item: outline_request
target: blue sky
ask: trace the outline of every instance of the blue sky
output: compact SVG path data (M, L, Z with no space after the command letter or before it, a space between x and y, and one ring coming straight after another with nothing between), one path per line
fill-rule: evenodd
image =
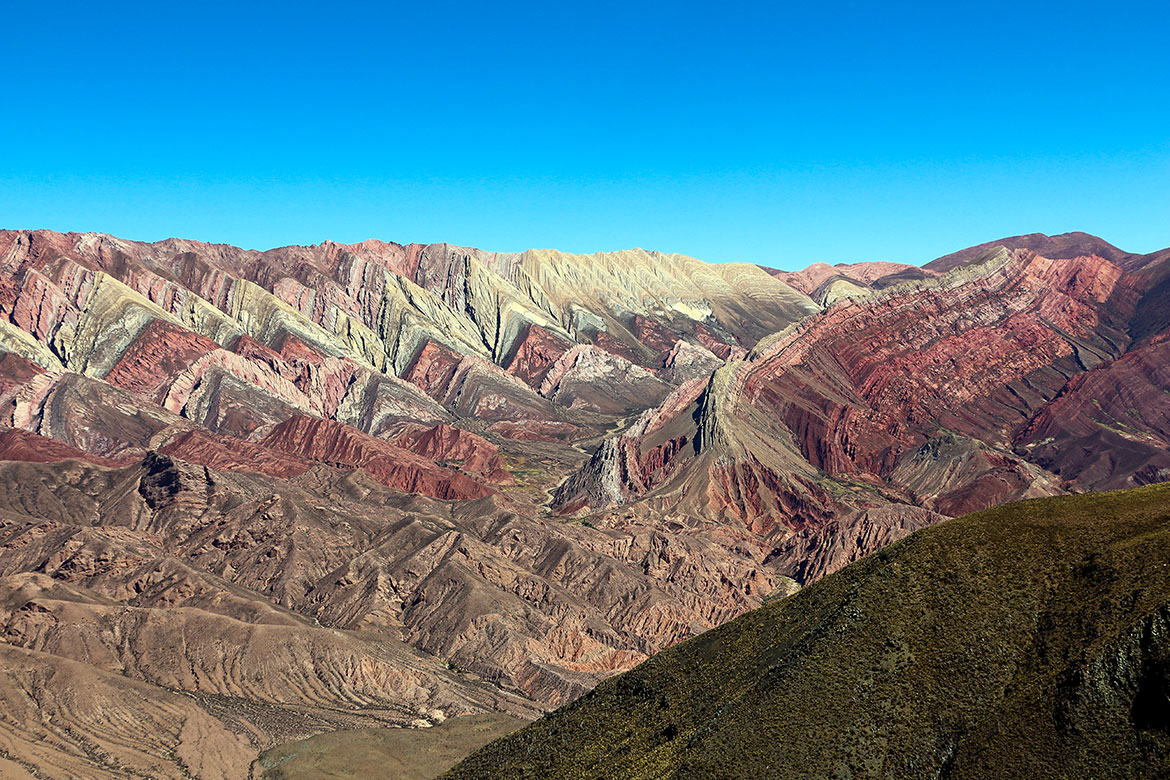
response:
M1154 3L905 3L294 3L45 3L8 4L0 56L0 227L97 230L144 241L179 236L260 248L325 240L444 241L498 250L550 247L579 252L640 246L718 261L743 260L794 269L815 261L895 260L918 263L974 243L1023 232L1091 231L1132 252L1170 246L1170 3Z

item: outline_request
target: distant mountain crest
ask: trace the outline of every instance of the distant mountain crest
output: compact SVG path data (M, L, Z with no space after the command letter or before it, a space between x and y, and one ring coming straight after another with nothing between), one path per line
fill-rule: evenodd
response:
M1028 249L1051 259L1069 259L1081 256L1095 255L1131 270L1141 265L1141 258L1147 257L1125 252L1100 238L1084 232L1070 232L1051 236L1039 233L1009 237L971 247L943 256L926 264L922 267L936 273L941 273L976 261L988 251L1000 245L1009 249Z

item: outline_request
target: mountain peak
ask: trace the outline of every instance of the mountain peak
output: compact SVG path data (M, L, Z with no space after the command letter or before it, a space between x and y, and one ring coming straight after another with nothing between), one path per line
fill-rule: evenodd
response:
M989 250L999 245L1010 249L1028 249L1051 259L1068 259L1081 256L1096 255L1119 265L1136 256L1120 249L1098 237L1084 232L1074 231L1050 236L1042 233L1034 233L1008 237L970 247L938 258L924 265L925 269L940 273L975 262Z

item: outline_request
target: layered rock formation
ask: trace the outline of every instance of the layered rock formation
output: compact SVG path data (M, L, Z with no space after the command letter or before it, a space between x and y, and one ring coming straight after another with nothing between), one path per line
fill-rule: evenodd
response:
M816 267L792 274L636 250L576 257L546 250L506 255L446 245L326 244L258 252L174 239L148 245L95 234L0 231L0 424L0 574L10 595L3 639L17 669L49 664L63 681L92 677L96 697L139 696L154 738L119 742L84 710L60 709L61 730L26 729L19 708L0 713L6 751L84 774L200 775L200 754L235 768L278 740L351 725L402 724L488 710L527 715L574 699L602 679L941 519L1016 498L1159 481L1169 478L1165 299L1170 255L1135 256L1077 236L1008 239L919 269L890 263ZM48 679L20 672L0 696L24 686L60 697ZM213 635L233 638L228 665L215 668ZM200 634L175 656L154 658L157 646Z
M1166 396L1170 385L1170 334L1162 334L1155 340L1134 349L1115 360L1072 378L1057 396L1016 435L1016 446L1030 459L1079 486L1093 490L1107 490L1170 480L1170 405Z
M1157 367L1164 344L1156 339L1129 352L1132 324L1149 283L1099 256L1052 260L1029 250L998 248L936 278L900 283L843 300L758 344L746 358L717 369L708 381L683 385L657 409L644 413L632 427L610 439L556 492L555 503L563 512L602 511L603 525L622 513L605 508L639 502L658 510L743 528L775 545L767 560L783 574L807 582L850 560L850 556L824 558L811 552L832 549L834 539L851 537L856 554L934 520L1021 498L1166 479L1162 417L1170 411L1167 379ZM874 517L882 517L883 533L873 532Z

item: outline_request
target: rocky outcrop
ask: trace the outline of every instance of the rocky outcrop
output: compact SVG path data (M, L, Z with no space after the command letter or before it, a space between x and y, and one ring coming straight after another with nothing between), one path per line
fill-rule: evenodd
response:
M427 342L404 377L449 409L463 415L489 421L506 420L561 420L562 414L553 403L539 396L532 388L494 364L475 356L461 357L434 342Z
M889 475L890 483L907 491L914 502L945 515L956 516L1025 498L1036 498L1063 493L1060 481L1042 468L1027 462L1011 453L993 450L980 441L947 432L931 438L918 448L903 454Z
M136 395L102 381L71 373L42 373L5 395L3 423L50 438L92 455L114 459L139 459L157 442L165 441L178 433L193 429L196 424L160 407L144 404Z
M708 382L704 379L696 379L681 386L671 393L657 409L644 412L631 426L621 433L603 440L586 463L562 482L553 494L553 506L562 513L571 514L587 508L599 508L623 504L641 497L665 480L668 467L672 470L690 459L698 445L693 443L694 431L690 432L692 442L690 447L683 447L687 442L681 437L667 437L662 432L667 424L682 418L684 410L693 410ZM673 442L661 449L660 439ZM643 452L652 453L649 458L643 459Z
M547 330L535 325L529 325L523 337L518 343L513 356L508 364L508 371L534 387L538 387L554 364L572 345L569 341L554 335Z
M383 436L396 430L404 423L434 424L450 420L452 415L415 385L401 379L381 374L371 373L367 375L359 374L354 377L336 411L335 418L339 421L351 425L376 436Z
M657 376L664 381L679 385L689 381L707 376L724 362L707 348L679 339L665 356Z
M19 429L0 430L0 460L19 461L42 463L54 462L66 460L78 460L98 465L117 465L117 461L96 456L65 444Z
M944 520L947 516L919 507L892 504L837 517L826 523L801 529L790 535L768 553L766 562L775 567L778 573L802 584L814 582L914 532Z
M205 466L221 471L242 471L285 479L301 475L311 467L313 460L283 453L277 450L233 437L196 430L181 434L160 448L158 453Z

